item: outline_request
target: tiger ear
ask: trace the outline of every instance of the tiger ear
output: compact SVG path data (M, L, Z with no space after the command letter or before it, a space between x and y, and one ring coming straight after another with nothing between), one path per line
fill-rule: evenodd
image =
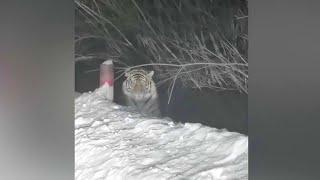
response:
M154 71L150 71L147 75L148 77L152 78L154 74Z
M131 70L127 69L125 71L125 75L124 73L125 77L129 77L129 71Z

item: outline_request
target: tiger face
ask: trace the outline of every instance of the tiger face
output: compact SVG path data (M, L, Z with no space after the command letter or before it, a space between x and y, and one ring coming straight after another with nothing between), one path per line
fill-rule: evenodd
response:
M135 69L137 70L132 70L125 73L126 79L123 84L123 90L126 95L137 100L142 100L151 96L152 96L152 89L154 85L153 83L152 77L154 73L154 71L148 72L144 70L140 69Z

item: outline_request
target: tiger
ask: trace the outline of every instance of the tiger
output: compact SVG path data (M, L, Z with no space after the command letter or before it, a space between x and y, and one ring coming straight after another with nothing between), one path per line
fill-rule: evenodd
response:
M152 71L148 72L142 69L134 69L125 72L125 76L126 78L122 85L123 95L124 93L125 99L125 104L134 108L139 112L143 114L151 116L160 117L161 115L159 104L158 95L155 83L152 78L154 74L154 71Z

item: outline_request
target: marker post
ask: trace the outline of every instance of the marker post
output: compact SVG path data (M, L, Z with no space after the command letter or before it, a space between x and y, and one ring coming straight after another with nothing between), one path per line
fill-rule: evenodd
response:
M104 61L100 66L100 87L103 86L105 87L105 91L106 97L108 100L113 101L114 97L114 73L113 64L112 60L106 60L108 61Z

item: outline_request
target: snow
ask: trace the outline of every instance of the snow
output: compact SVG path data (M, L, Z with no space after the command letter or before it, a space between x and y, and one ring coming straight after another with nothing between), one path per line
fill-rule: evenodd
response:
M105 61L101 64L109 65L113 65L113 61L111 60L107 60Z
M74 98L76 98L82 95L80 94L82 93L77 92L74 92Z
M93 92L85 93L75 99L75 180L100 180L104 179L119 180L142 180L183 179L206 180L229 180L248 179L248 137L238 133L228 131L224 129L218 129L205 126L198 123L174 123L168 118L163 119L144 117L128 107L123 107L106 100L105 89L102 87Z

